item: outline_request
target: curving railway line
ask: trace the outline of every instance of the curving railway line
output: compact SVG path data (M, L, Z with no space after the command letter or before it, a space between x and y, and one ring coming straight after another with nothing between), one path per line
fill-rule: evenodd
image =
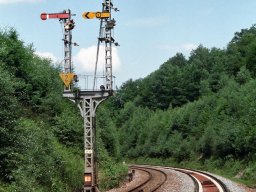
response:
M150 167L149 167L131 166L130 169L143 171L147 173L148 174L148 178L143 182L137 186L127 191L130 192L154 192L158 190L166 181L167 179L167 175L164 171Z
M173 168L173 170L181 172L186 174L190 176L193 180L195 184L195 191L202 192L229 192L229 191L223 182L211 175L200 171L191 170L189 169L185 169Z
M169 186L168 182L170 182L169 177L174 177L167 173L171 170L182 173L188 175L191 180L193 180L194 186L193 192L230 192L223 182L209 174L199 171L187 169L174 168L168 167L140 165L132 165L134 166L130 166L130 169L138 171L142 171L148 175L142 182L132 188L128 190L125 191L130 192L154 192L173 191L175 191L167 187Z

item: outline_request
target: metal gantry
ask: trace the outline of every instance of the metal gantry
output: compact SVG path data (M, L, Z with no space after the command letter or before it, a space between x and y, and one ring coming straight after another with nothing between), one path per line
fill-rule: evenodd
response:
M113 95L112 53L112 45L119 45L112 36L112 32L117 22L111 18L111 10L118 11L118 9L113 7L112 0L103 0L102 6L102 12L85 12L82 16L86 19L90 19L97 18L101 20L100 35L98 39L99 43L98 48L100 43L105 43L105 74L103 74L105 80L98 90L94 89L85 91L74 89L74 83L76 82L77 76L73 73L72 58L72 45L77 45L76 43L72 43L72 29L74 28L75 24L71 17L71 11L67 10L62 13L52 14L47 14L45 13L41 14L41 19L45 20L49 18L57 18L64 22L64 39L63 37L64 45L64 69L60 76L64 84L64 88L63 97L67 98L76 103L84 120L84 158L85 163L84 170L84 181L83 192L95 192L97 189L97 174L96 145L96 109L105 99ZM97 70L96 66L95 70Z
M84 192L92 192L96 191L97 185L97 171L96 150L96 110L100 103L106 99L109 95L108 93L102 93L102 95L97 95L97 93L94 93L94 96L81 96L82 100L81 99L80 107L82 104L82 110L84 121L84 139L85 157L84 178Z
M111 0L104 0L102 10L102 12L86 12L82 15L85 19L98 18L101 20L100 31L100 35L98 41L101 43L105 43L105 81L104 85L100 85L100 90L87 91L82 94L87 94L91 93L93 95L80 95L80 98L82 98L82 101L80 105L81 111L83 112L84 121L85 137L85 154L84 187L84 192L92 192L96 190L97 186L97 172L96 147L96 143L95 139L96 131L95 118L96 110L100 103L113 94L113 86L112 63L112 44L119 45L115 41L112 35L112 31L116 25L116 21L111 18L111 13L113 8L116 12L118 10L112 6L114 5ZM94 69L97 70L97 65ZM99 43L98 48L99 50ZM95 73L96 76L96 70Z

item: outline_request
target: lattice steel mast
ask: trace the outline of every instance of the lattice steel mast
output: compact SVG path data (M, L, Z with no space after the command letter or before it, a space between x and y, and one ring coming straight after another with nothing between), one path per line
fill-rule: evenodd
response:
M82 105L83 112L85 131L85 171L84 173L85 177L84 192L93 192L97 187L97 179L96 160L96 156L95 152L96 150L95 141L96 133L95 116L96 110L100 103L113 94L113 86L112 63L112 44L119 45L115 41L112 35L112 31L115 25L115 20L111 18L111 14L112 10L119 11L115 8L113 8L113 4L111 0L104 0L102 4L103 5L102 12L85 12L82 16L86 19L98 18L101 19L100 32L99 42L105 43L105 80L104 85L100 85L100 92L93 90L92 92L93 94L89 96L82 96L83 100ZM98 50L100 45L98 44ZM97 66L95 68L97 71Z
M78 106L80 110L81 114L84 119L84 150L85 154L84 179L84 184L83 188L84 192L94 192L97 187L96 153L96 125L95 120L97 107L107 98L113 95L113 86L112 63L112 44L118 45L112 36L112 31L115 25L115 20L111 18L111 11L113 10L118 11L118 9L113 7L112 0L103 0L103 7L102 12L86 12L82 15L85 19L89 19L96 18L101 19L102 24L100 29L104 33L100 33L99 41L105 43L105 80L104 84L100 86L100 90L85 91L77 90L79 91L73 89L74 81L76 81L76 76L73 72L72 59L72 45L77 45L76 43L72 43L72 30L75 26L73 21L71 18L71 11L69 10L62 13L50 14L45 13L41 14L41 19L45 20L49 18L57 18L64 22L64 26L64 39L63 37L64 45L64 71L60 74L61 80L62 78L64 84L64 88L63 97L67 98L75 102Z
M114 43L114 40L112 36L112 29L114 28L115 24L115 20L112 20L111 18L111 11L113 7L111 0L105 0L105 1L103 4L103 12L108 12L110 13L110 17L105 19L104 18L105 28L105 40L104 38L105 44L105 61L106 79L106 90L112 90L113 83L112 78L112 43Z
M42 20L51 19L59 19L60 22L64 24L64 30L63 39L62 39L64 43L64 69L63 73L60 73L60 76L64 83L64 91L72 91L72 87L74 83L73 80L77 80L77 76L73 73L72 58L72 45L78 46L77 45L77 44L72 42L72 30L73 30L75 26L75 22L71 18L72 15L70 10L64 10L63 12L59 13L49 13L51 14L43 13L41 14L41 18Z

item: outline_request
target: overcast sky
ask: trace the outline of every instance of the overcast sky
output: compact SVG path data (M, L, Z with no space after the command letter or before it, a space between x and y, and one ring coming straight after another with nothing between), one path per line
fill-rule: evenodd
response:
M213 47L224 48L232 38L235 32L239 31L243 28L248 28L256 23L256 0L142 0L113 0L114 6L118 7L121 11L113 14L117 24L114 34L115 38L121 46L114 49L114 64L113 68L117 86L119 86L130 78L135 79L147 76L176 53L181 52L188 57L191 50L196 48L200 44L209 48ZM99 11L103 8L100 0L0 0L0 28L11 27L16 28L20 35L20 38L27 44L33 43L34 47L39 55L51 57L58 62L62 61L63 55L62 29L58 21L54 19L45 21L40 20L40 14L44 12L51 13L60 12L66 9L70 9L76 15L74 19L77 25L73 31L73 40L81 46L73 48L74 63L77 73L82 74L89 72L94 68L95 58L95 54L99 29L99 20L86 20L81 17L83 12L92 11Z

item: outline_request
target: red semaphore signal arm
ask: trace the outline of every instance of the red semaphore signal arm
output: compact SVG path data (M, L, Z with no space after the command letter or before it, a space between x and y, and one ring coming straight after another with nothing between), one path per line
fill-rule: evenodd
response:
M68 13L54 13L46 14L48 13L43 13L41 14L41 18L42 20L53 19L66 19L70 18L70 14Z

